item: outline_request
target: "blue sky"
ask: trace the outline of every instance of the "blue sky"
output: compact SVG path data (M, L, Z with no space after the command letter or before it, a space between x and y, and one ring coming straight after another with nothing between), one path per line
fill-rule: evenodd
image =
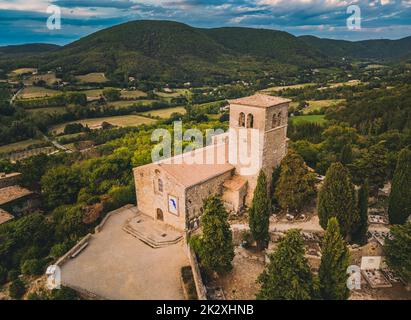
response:
M199 27L239 26L274 29L287 31L295 35L303 35L307 34L330 38L352 40L388 38L395 39L411 35L411 0L270 0L94 0L0 0L0 45L40 42L66 44L98 30L127 21L142 19L155 19L179 21ZM46 9L51 5L57 5L62 11L62 30L48 30L46 22L49 16ZM348 5L359 5L361 12L361 30L349 30L346 25Z

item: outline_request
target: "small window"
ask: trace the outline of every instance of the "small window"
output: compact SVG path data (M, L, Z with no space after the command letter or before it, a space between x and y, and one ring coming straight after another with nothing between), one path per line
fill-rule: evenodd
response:
M245 115L242 111L239 115L239 121L238 123L239 127L245 127Z
M277 116L275 113L272 118L272 128L276 128L277 126Z
M279 127L280 126L282 125L282 112L279 112L278 117L278 123L277 121Z
M247 128L253 128L254 120L254 119L252 114L248 114L247 119Z
M160 179L158 179L158 190L159 192L163 192L163 181Z

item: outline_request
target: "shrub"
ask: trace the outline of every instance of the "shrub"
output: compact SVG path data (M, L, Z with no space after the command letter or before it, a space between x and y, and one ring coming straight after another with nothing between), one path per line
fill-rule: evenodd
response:
M16 299L21 299L25 293L26 291L26 287L23 281L19 279L15 279L11 284L9 288L9 294L11 298Z

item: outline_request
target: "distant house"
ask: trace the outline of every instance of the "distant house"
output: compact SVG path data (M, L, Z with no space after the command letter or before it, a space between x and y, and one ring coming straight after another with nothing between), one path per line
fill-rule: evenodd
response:
M2 209L0 209L0 225L1 225L15 218L14 217L14 216L10 214L6 211Z
M10 215L19 216L37 207L39 203L36 195L31 191L18 185L21 174L19 173L12 173L8 174L2 173L0 176L0 208L2 211L2 216L4 220Z

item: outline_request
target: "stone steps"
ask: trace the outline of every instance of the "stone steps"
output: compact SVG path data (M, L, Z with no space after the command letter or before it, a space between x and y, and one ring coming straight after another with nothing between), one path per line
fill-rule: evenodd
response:
M183 237L182 236L174 240L157 241L140 232L139 232L133 228L128 224L126 224L123 228L124 231L145 243L151 247L154 248L161 248L169 246L177 243L180 242Z

